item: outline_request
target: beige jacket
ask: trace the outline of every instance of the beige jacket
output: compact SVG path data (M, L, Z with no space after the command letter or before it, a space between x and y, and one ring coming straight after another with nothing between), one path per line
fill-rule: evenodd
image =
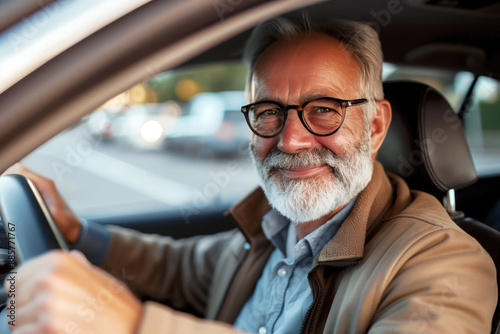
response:
M318 255L308 276L315 299L301 331L309 333L489 333L497 298L496 273L492 260L476 241L455 225L435 198L422 192L411 192L403 181L397 177L388 177L380 164L376 161L371 182L360 195L351 213L335 236ZM164 237L143 235L119 228L110 228L113 234L110 252L102 267L122 277L136 293L162 302L178 310L187 311L211 319L232 323L251 294L273 247L263 235L260 224L262 217L269 209L268 202L259 188L232 208L230 213L241 230L177 241ZM203 320L154 302L145 302L138 333L236 333L232 327L219 321Z

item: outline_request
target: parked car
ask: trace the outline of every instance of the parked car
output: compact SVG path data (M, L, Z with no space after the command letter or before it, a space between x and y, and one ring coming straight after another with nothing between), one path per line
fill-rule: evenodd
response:
M247 103L243 91L224 91L215 93L202 93L195 96L186 104L182 116L177 119L172 131L165 137L165 143L168 149L187 152L198 155L210 156L214 155L230 157L241 155L246 155L251 136L244 119L241 115L241 106Z

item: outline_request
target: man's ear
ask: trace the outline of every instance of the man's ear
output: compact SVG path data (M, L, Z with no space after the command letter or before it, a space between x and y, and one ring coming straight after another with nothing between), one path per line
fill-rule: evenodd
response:
M392 109L389 101L385 100L381 100L376 102L377 106L376 112L371 122L371 148L372 160L374 160L378 151L382 144L384 140L390 124L392 116Z

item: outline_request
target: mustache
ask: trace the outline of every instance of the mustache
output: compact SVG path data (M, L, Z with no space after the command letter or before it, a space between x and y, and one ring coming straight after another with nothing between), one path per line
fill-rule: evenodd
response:
M334 170L340 158L333 152L326 148L316 149L295 153L287 153L280 150L276 147L274 147L265 158L261 158L259 159L262 166L270 172L271 172L277 169L293 169L302 168L326 164Z

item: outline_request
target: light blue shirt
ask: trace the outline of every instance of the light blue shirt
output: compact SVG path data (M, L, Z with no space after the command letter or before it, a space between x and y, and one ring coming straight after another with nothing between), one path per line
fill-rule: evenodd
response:
M306 315L313 299L307 276L311 268L314 259L325 245L334 237L338 230L353 208L356 198L355 198L332 218L316 230L297 242L297 238L295 226L273 209L263 217L262 227L266 236L276 248L271 254L253 293L250 299L246 302L235 323L235 327L246 332L263 334L270 333L279 333L284 334L299 333Z

